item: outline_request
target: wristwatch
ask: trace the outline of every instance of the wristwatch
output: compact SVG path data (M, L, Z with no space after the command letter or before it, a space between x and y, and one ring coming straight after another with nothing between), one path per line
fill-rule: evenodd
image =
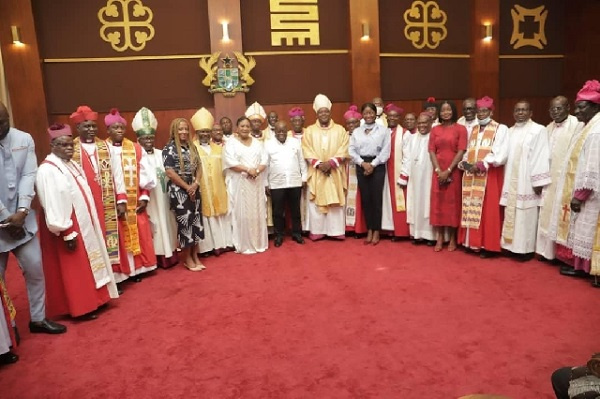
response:
M30 211L28 211L30 210L24 207L21 207L17 209L17 212L22 212L26 214L24 215L28 215Z

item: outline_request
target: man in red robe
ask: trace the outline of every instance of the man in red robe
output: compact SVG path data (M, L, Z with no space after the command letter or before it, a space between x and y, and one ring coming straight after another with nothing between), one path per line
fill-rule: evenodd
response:
M126 121L114 107L104 120L107 128L109 137L106 141L109 147L113 161L121 167L122 174L113 176L117 187L125 187L125 194L116 193L116 203L126 205L126 212L119 212L119 234L123 235L130 267L129 274L122 271L115 272L116 281L120 282L131 277L133 281L140 282L142 274L157 269L157 260L153 244L151 226L146 209L149 199L149 191L157 185L148 161L148 156L139 144L124 137ZM122 180L118 181L119 176Z
M69 314L73 317L97 318L95 311L111 299L118 297L116 285L104 239L104 233L98 218L91 190L87 184L81 168L71 160L74 152L74 145L69 125L53 125L48 130L51 140L51 152L39 167L36 178L36 188L43 210L42 218L46 223L40 223L40 236L47 289L46 294L48 312L55 315Z
M500 245L503 219L502 210L499 204L504 176L504 168L508 155L508 127L493 120L494 101L486 96L476 101L478 124L473 127L468 141L466 153L457 167L464 171L462 183L462 208L461 225L458 236L458 243L479 253L481 257L486 257L493 253L499 253L501 249Z
M403 237L409 237L409 227L407 223L406 208L406 187L400 187L396 182L401 173L403 159L405 150L408 146L409 141L411 137L411 133L403 129L399 123L403 109L389 102L385 108L388 126L391 130L391 146L390 157L387 163L387 172L390 190L392 209L392 213L394 229L392 241L396 241Z

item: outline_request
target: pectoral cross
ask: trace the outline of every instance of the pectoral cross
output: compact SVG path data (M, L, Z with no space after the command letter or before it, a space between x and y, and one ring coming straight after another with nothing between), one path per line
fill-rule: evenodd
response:
M563 216L562 221L566 221L567 212L571 209L570 208L567 204L564 204L562 208L563 212Z
M132 159L125 159L124 161L125 165L123 169L124 169L124 174L126 174L129 181L129 186L133 186L134 184L134 172L137 168Z

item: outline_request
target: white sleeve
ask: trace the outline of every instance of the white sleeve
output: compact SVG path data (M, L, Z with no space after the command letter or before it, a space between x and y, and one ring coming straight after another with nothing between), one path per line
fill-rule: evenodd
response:
M73 209L72 197L67 179L57 167L47 164L41 164L37 171L36 182L36 188L39 200L41 205L44 209L46 225L53 234L58 235L74 226L71 218Z
M139 169L140 171L138 179L140 188L149 191L156 187L156 183L155 174L152 169L149 162L148 155L144 149L140 150L142 155L139 164L140 168ZM150 200L145 195L140 197L141 200ZM141 198L145 196L147 198Z
M125 184L123 171L122 167L121 156L117 154L113 151L111 146L109 146L111 159L111 168L113 176L115 196L120 195L126 195L126 188Z
M506 125L500 124L497 130L491 152L486 155L483 160L486 167L490 165L496 167L503 165L507 162L509 147L508 132L508 128Z

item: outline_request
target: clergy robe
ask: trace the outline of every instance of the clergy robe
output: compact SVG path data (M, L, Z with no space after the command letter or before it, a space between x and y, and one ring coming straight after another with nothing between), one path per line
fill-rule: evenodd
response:
M0 275L0 355L9 352L11 348L17 346L14 335L14 331L12 327L16 314L15 308L8 294L4 281Z
M550 237L549 231L552 217L557 217L562 216L562 212L552 209L561 202L556 200L561 197L563 184L558 182L565 178L565 168L568 168L569 150L572 146L572 142L578 132L583 126L575 116L569 115L564 121L559 124L553 121L547 127L549 137L550 157L550 167L551 183L543 189L539 218L536 247L536 252L547 259L555 259L555 240ZM560 187L561 193L557 192Z
M428 149L429 143L430 133L425 134L415 133L409 141L403 160L401 172L398 183L407 187L406 206L407 223L409 224L410 234L414 239L419 239L434 240L435 236L435 231L430 222L430 202L433 167L430 158Z
M472 136L471 135L472 130L477 126L478 126L478 119L476 118L470 121L467 121L464 116L461 116L457 121L457 123L463 125L467 130L468 137Z
M505 174L500 203L505 209L501 243L502 248L515 253L523 254L535 252L538 220L538 208L540 201L540 196L535 194L533 187L544 187L550 183L549 146L547 131L545 127L530 120L515 125L509 129L509 153L505 169Z
M236 166L255 169L262 165L267 165L268 159L262 143L253 137L250 146L246 146L237 139L229 140L224 147L223 158L223 168L226 172L226 184L229 201L228 205L231 213L232 233L232 239L236 252L244 254L251 254L265 251L268 247L268 235L266 217L265 170L255 179L249 178L246 173L235 172L229 169Z
M309 231L309 227L308 220L309 222L308 213L308 188L303 186L302 190L300 208L301 206L301 215L302 231ZM296 133L292 130L288 130L288 137L293 137L297 139L301 142L304 135L306 129L304 128L301 134ZM291 229L291 220L289 226Z
M151 153L147 153L147 157L149 168L149 173L154 173L153 177L156 182L156 187L150 191L149 195L150 199L146 209L152 226L154 250L157 256L157 262L160 267L167 268L177 264L177 257L175 251L177 244L177 228L174 215L170 210L169 203L169 196L166 188L168 178L166 175L162 155L162 151L155 148Z
M96 137L93 143L82 143L78 136L74 141L74 153L72 161L78 164L84 171L84 176L92 194L99 221L105 234L105 241L110 260L114 271L130 271L130 266L126 252L124 238L119 232L116 207L116 196L126 194L122 176L122 169L118 163L112 162L110 151L106 142Z
M110 139L107 140L113 161L122 167L122 181L114 184L125 186L126 194L117 194L117 203L125 203L127 207L125 220L119 220L119 232L124 235L128 259L131 266L128 272L121 270L115 271L115 277L118 283L130 277L142 274L157 269L157 261L152 239L151 226L146 209L140 213L136 212L138 201L145 200L150 201L149 192L157 185L147 159L147 155L140 145L124 138L121 145L114 145Z
M113 298L118 297L115 281L102 230L91 191L85 180L83 171L75 162L63 160L51 153L39 167L36 179L37 192L42 206L45 223L40 223L40 235L46 286L47 314L54 316L68 314L74 317L80 316L93 311ZM74 251L67 250L64 240L73 237L78 241Z
M228 208L228 196L222 164L223 147L212 142L205 145L195 142L201 160L202 174L200 185L200 190L202 201L202 214L205 237L198 243L198 252L205 253L214 250L221 250L233 246L232 238L231 215Z
M499 204L504 178L504 168L508 155L508 129L506 125L499 124L493 120L485 126L477 126L472 129L463 161L473 164L481 161L486 170L475 174L465 171L463 175L462 211L461 226L458 236L458 243L472 249L483 249L494 252L500 252L500 242L503 218L502 210Z
M397 237L405 237L409 236L409 227L407 223L406 208L406 186L400 187L396 183L401 174L403 159L407 153L412 134L399 125L391 130L391 146L390 157L387 163L388 182L391 211L393 219L393 235Z
M600 113L597 113L588 123L584 129L590 131L587 135L580 155L575 178L573 196L583 201L579 214L575 217L571 217L571 223L568 243L574 255L574 265L576 269L585 271L595 276L600 275L600 156Z
M326 235L343 239L345 230L344 209L347 185L346 172L343 161L348 158L349 135L342 126L335 124L332 119L327 127L321 127L318 121L307 128L302 141L303 154L308 163L308 175L307 184L309 192L309 227L313 239L321 238ZM323 162L329 162L332 167L328 176L316 169Z

